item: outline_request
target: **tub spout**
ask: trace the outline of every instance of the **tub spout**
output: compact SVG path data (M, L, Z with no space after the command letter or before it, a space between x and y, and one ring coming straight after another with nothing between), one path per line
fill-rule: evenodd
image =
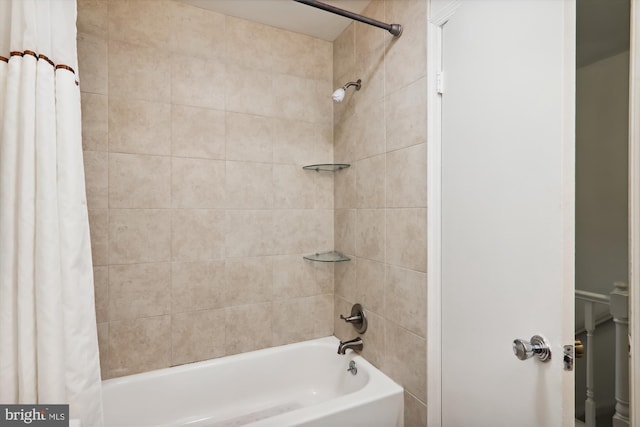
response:
M358 337L356 338L348 341L340 342L337 353L343 355L345 354L346 350L346 349L351 348L350 349L358 351L362 351L363 347L363 343L362 338Z

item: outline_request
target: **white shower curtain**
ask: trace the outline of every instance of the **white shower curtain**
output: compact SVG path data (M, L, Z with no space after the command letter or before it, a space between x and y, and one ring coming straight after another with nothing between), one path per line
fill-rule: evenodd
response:
M76 0L0 0L0 403L50 404L69 403L71 418L81 419L83 427L102 426L102 404L88 219L84 181L81 140L80 92L77 85Z

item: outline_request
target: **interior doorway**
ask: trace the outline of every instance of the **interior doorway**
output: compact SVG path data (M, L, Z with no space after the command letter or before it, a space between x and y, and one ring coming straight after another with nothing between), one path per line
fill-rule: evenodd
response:
M428 338L429 426L557 426L574 424L573 371L563 369L563 345L574 342L574 180L575 4L571 0L559 2L482 0L478 2L435 0L430 2L430 96L428 172L429 176L429 324ZM556 356L543 360L516 357L511 349L515 339L529 339L543 334ZM511 410L496 416L498 407L507 407Z
M576 360L576 417L590 425L601 427L611 427L616 410L616 349L626 348L626 343L616 343L616 325L611 314L610 295L616 282L629 283L628 171L630 6L629 0L580 0L576 6L576 257L576 337L586 346L585 357ZM620 284L617 292L628 293Z
M429 137L428 152L429 195L428 244L429 249L427 343L428 397L430 404L428 415L428 424L435 427L442 426L444 407L442 400L443 373L441 369L444 356L442 349L443 329L443 312L447 311L442 301L443 282L440 251L442 240L441 208L442 204L441 181L442 128L440 124L442 109L441 103L442 87L446 89L449 83L444 75L445 85L442 84L442 29L456 13L461 4L469 4L458 0L432 0L429 10L428 39L429 49L428 84ZM640 275L640 198L640 6L631 1L629 105L629 187L628 191L629 219L629 262L630 319L629 346L631 350L630 367L630 378L640 378L640 358L633 356L640 353L640 326L637 318L640 310ZM570 408L563 409L563 426L573 426L574 392L574 378L571 374L571 387ZM640 408L640 383L632 380L629 399L633 408ZM573 334L574 316L574 289L564 295L566 303L564 308L569 314ZM566 37L576 37L576 29L569 26ZM607 75L597 83L606 87L611 81ZM564 5L570 4L575 17L576 3L569 0ZM567 45L565 49L565 57L572 54L571 47ZM564 153L573 159L574 151ZM571 65L575 71L576 65L572 58ZM565 336L563 341L570 340L572 336ZM633 412L629 415L633 422L635 416ZM571 43L575 49L575 38ZM580 0L586 3L594 0ZM570 283L573 289L573 275ZM570 99L574 101L573 92Z

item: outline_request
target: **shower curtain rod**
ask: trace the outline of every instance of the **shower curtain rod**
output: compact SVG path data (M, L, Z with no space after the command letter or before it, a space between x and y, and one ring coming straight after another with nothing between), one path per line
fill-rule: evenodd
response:
M373 26L387 30L396 37L401 36L403 29L401 24L389 24L370 18L342 9L321 2L316 0L294 0L294 1L324 10L336 14Z

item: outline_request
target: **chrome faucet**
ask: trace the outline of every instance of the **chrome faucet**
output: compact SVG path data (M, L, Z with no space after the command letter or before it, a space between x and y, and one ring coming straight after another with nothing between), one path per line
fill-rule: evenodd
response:
M351 340L345 341L340 341L340 342L337 353L341 355L345 355L346 349L350 348L350 349L358 351L362 351L363 347L363 343L362 338L358 337L356 338Z

